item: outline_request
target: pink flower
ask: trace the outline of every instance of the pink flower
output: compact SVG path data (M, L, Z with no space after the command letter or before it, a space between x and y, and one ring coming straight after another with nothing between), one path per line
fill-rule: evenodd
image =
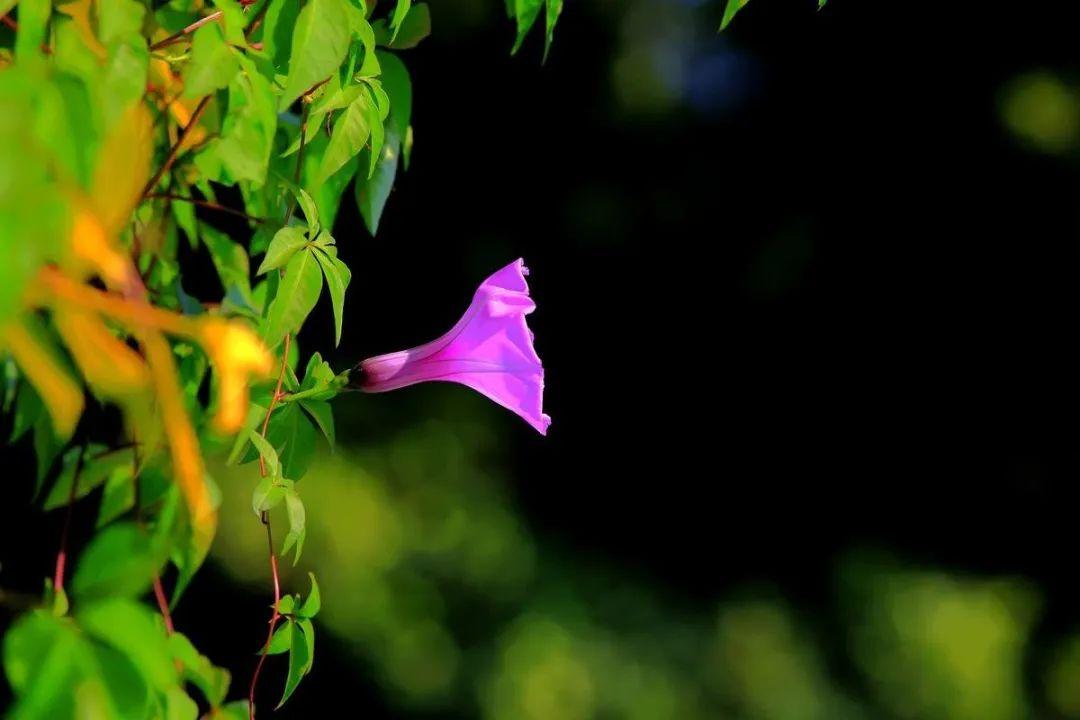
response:
M528 272L522 259L518 259L492 275L481 284L465 314L449 332L434 341L412 349L373 357L360 363L360 389L367 392L383 392L427 381L444 381L462 383L522 417L539 432L545 435L551 419L542 412L544 377L542 364L533 347L533 337L524 317L535 309L525 278Z

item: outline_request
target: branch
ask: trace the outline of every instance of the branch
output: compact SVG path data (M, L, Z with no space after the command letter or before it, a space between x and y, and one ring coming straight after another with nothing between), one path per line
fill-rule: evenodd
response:
M181 41L188 35L204 25L218 19L223 15L223 11L218 10L192 23L181 30L154 44L149 47L149 51L153 52Z
M193 113L188 123L180 134L176 142L170 149L164 163L145 186L141 195L142 199L146 198L153 190L162 177L171 167L179 153L181 147L189 134L198 122L212 96L208 95L202 98Z
M18 25L16 21L11 18L5 13L4 15L0 16L0 22L1 22L12 30L17 32L18 28Z
M146 199L166 199L174 201L188 202L199 207L203 207L234 215L255 223L265 223L266 219L246 214L248 213L213 202L192 197L183 196L167 192L165 193L151 193L146 195Z
M255 695L259 677L266 659L269 654L269 649L280 615L279 611L280 597L280 585L276 555L274 551L271 525L268 512L263 512L261 518L262 523L266 526L270 562L274 589L274 601L272 614L269 625L267 639L252 677L249 692L249 720L255 720Z

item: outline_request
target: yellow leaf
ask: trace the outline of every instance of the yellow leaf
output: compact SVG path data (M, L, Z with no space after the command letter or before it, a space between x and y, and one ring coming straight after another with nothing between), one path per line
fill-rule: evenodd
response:
M115 337L106 325L95 315L78 309L66 308L57 310L53 316L54 323L84 376L92 388L109 397L128 396L148 389L150 380L148 368L139 354Z
M113 238L129 221L132 213L141 198L142 191L149 178L153 146L152 139L152 121L147 109L140 100L128 108L109 131L98 154L90 192L91 203L109 239Z
M209 550L217 525L217 513L206 480L197 437L188 417L177 379L177 371L171 348L163 336L156 331L146 330L139 334L139 339L145 353L161 411L164 430L172 458L173 472L186 504L199 562Z
M24 375L42 399L49 413L56 435L63 440L67 439L74 430L82 413L84 402L83 393L79 385L73 379L49 341L39 328L34 327L30 318L25 316L0 328L0 345L10 352Z
M80 267L89 266L110 285L116 287L124 287L129 283L134 269L129 260L113 247L105 228L97 216L82 204L77 203L72 222L71 252Z
M93 0L75 0L62 5L57 5L57 11L70 17L87 47L100 59L104 60L107 56L107 50L100 42L94 33L90 20L90 16Z
M249 384L251 377L261 377L269 374L273 366L273 358L263 344L252 330L236 321L228 321L218 318L208 318L200 321L198 336L216 370L218 381L218 406L214 421L217 428L225 432L235 432L243 426L248 410Z

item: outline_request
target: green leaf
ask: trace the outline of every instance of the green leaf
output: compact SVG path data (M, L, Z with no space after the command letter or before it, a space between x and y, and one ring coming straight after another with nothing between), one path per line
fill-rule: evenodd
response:
M283 543L281 553L285 554L295 545L294 565L298 562L302 552L303 545L306 535L306 512L301 499L294 489L290 488L285 495L286 507L290 528Z
M263 51L270 60L276 72L284 73L288 67L292 36L301 4L295 0L269 0L262 27L260 38L263 45Z
M191 60L183 71L184 87L184 96L188 98L198 98L228 86L240 69L239 59L236 53L226 42L220 25L214 21L195 30L191 50Z
M72 582L73 595L79 600L115 596L139 596L148 589L164 560L152 545L150 535L132 523L121 523L107 527L95 536L80 557Z
M276 655L284 653L289 651L292 645L294 623L291 619L287 619L275 630L268 647L260 648L260 654Z
M320 249L315 249L314 253L322 269L325 278L332 302L335 324L335 346L339 345L342 333L344 294L351 280L351 272L348 268L336 255L332 256Z
M369 94L365 90L339 116L334 125L330 139L322 158L318 182L323 182L340 169L361 151L371 135L372 102Z
M83 459L74 495L75 500L84 497L115 474L119 478L129 480L133 475L134 452L133 447L111 450L96 444L89 444L85 450L87 456ZM66 506L70 497L76 471L80 464L79 455L84 452L83 448L72 448L65 453L62 461L63 467L47 497L43 506L46 511Z
M721 20L720 30L725 30L737 13L740 10L750 1L748 0L727 0L724 13Z
M128 657L149 685L163 691L177 682L177 673L168 649L167 639L153 612L133 600L115 598L82 605L79 611L78 619L80 626L92 636L110 645Z
M286 492L286 487L273 478L268 476L261 479L254 489L252 499L252 506L254 513L258 516L277 506L284 499Z
M226 461L226 465L235 465L240 462L250 441L250 433L256 431L264 420L267 411L266 407L253 403L249 408L248 415L242 431L238 433Z
M250 713L249 704L247 700L239 700L227 704L219 708L212 710L208 716L209 720L248 720Z
M389 98L390 106L387 125L388 131L395 131L399 139L403 138L411 122L411 118L413 95L411 79L408 70L402 61L395 54L379 50L377 54L382 70L380 80Z
M284 91L279 103L279 110L285 110L303 94L316 84L336 72L346 57L351 31L350 15L346 7L347 0L309 0L300 11L293 34L291 55L292 59Z
M108 46L126 42L140 45L145 49L146 42L141 33L146 7L137 0L100 0L98 4L98 34L101 41Z
M22 720L44 720L75 717L75 698L73 690L93 668L94 659L87 642L70 621L54 617L45 610L27 612L17 619L4 635L3 658L4 669L17 701L6 712L10 717ZM89 709L79 708L85 713Z
M272 445L257 432L253 430L249 434L250 439L263 459L267 472L268 477L274 478L278 477L280 470L278 455Z
M220 164L223 171L222 180L229 183L245 179L259 185L265 181L277 125L277 116L275 96L271 82L256 70L254 63L241 55L243 71L234 75L228 86L229 94L228 110L222 128L221 138L213 142L200 156L211 153Z
M309 572L312 587L310 593L301 606L297 611L297 615L303 618L309 619L315 617L321 609L321 597L318 585L313 573Z
M266 254L257 271L257 275L262 275L270 270L278 268L284 265L299 251L307 244L307 237L303 229L295 226L281 228L276 234L271 241Z
M310 670L312 659L309 654L309 644L304 632L294 626L289 657L289 668L283 696L275 709L280 709L296 689L304 675Z
M316 237L319 233L320 225L317 207L311 196L302 188L289 184L295 194L308 226L308 237Z
M312 668L314 659L315 643L315 635L313 623L309 618L303 618L296 621L307 643L307 665L301 670L305 676Z
M15 36L14 50L16 59L20 66L28 66L32 64L42 64L44 56L42 45L46 42L48 20L51 12L51 0L21 0L19 4L18 20L19 28Z
M354 185L355 199L366 228L372 236L376 236L381 218L395 181L398 166L400 147L400 140L394 129L389 129L375 169L369 178L365 179L358 177Z
M133 508L136 500L136 492L135 481L131 474L114 472L108 478L105 482L101 502L98 513L97 528L103 527Z
M411 5L411 0L398 0L390 21L390 29L392 30L391 43L396 38L401 26L402 22L409 12Z
M247 304L251 305L250 264L247 253L241 244L233 240L225 234L209 226L202 226L202 237L216 269L225 293L235 289Z
M511 52L516 53L520 48L525 38L537 19L543 0L508 0L512 15L516 19L517 29L517 36Z
M563 0L546 0L545 25L545 45L543 59L546 62L553 40L555 26L563 8Z
M282 410L275 412L270 423L267 438L278 451L283 475L295 481L302 479L314 458L317 432L307 415L296 403L288 403Z
M429 6L425 3L417 3L411 9L396 30L388 26L383 19L372 24L377 44L397 50L414 48L431 33L431 20Z
M174 632L167 637L171 658L180 664L185 681L192 683L200 690L209 704L213 707L219 706L226 696L230 682L230 675L227 670L214 666L212 662L198 651L186 636L178 632Z
M322 276L317 261L313 256L313 250L304 250L293 256L286 265L285 274L279 285L277 293L269 309L264 334L264 339L269 347L276 347L283 339L286 333L294 332L299 329L318 301L322 286Z
M321 431L333 450L336 441L334 421L330 404L328 402L316 400L302 400L299 404L310 416Z
M165 708L165 720L199 720L199 708L197 703L179 686L170 687L164 694Z

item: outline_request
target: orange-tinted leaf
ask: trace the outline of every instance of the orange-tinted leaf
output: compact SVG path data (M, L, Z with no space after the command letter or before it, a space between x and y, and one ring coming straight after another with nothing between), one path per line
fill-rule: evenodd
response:
M119 340L97 316L81 310L67 308L56 312L53 317L56 327L90 386L103 394L110 397L125 396L140 392L149 388L149 371L144 361L135 351Z
M111 240L129 221L130 217L140 198L142 190L149 178L152 152L152 121L148 111L141 101L131 106L120 118L109 131L98 154L90 192L92 204L107 236Z
M61 439L66 439L71 435L81 415L84 403L82 390L65 367L51 343L41 330L33 326L30 318L24 316L0 329L0 345L11 353L23 374L41 397L47 409L57 436Z

